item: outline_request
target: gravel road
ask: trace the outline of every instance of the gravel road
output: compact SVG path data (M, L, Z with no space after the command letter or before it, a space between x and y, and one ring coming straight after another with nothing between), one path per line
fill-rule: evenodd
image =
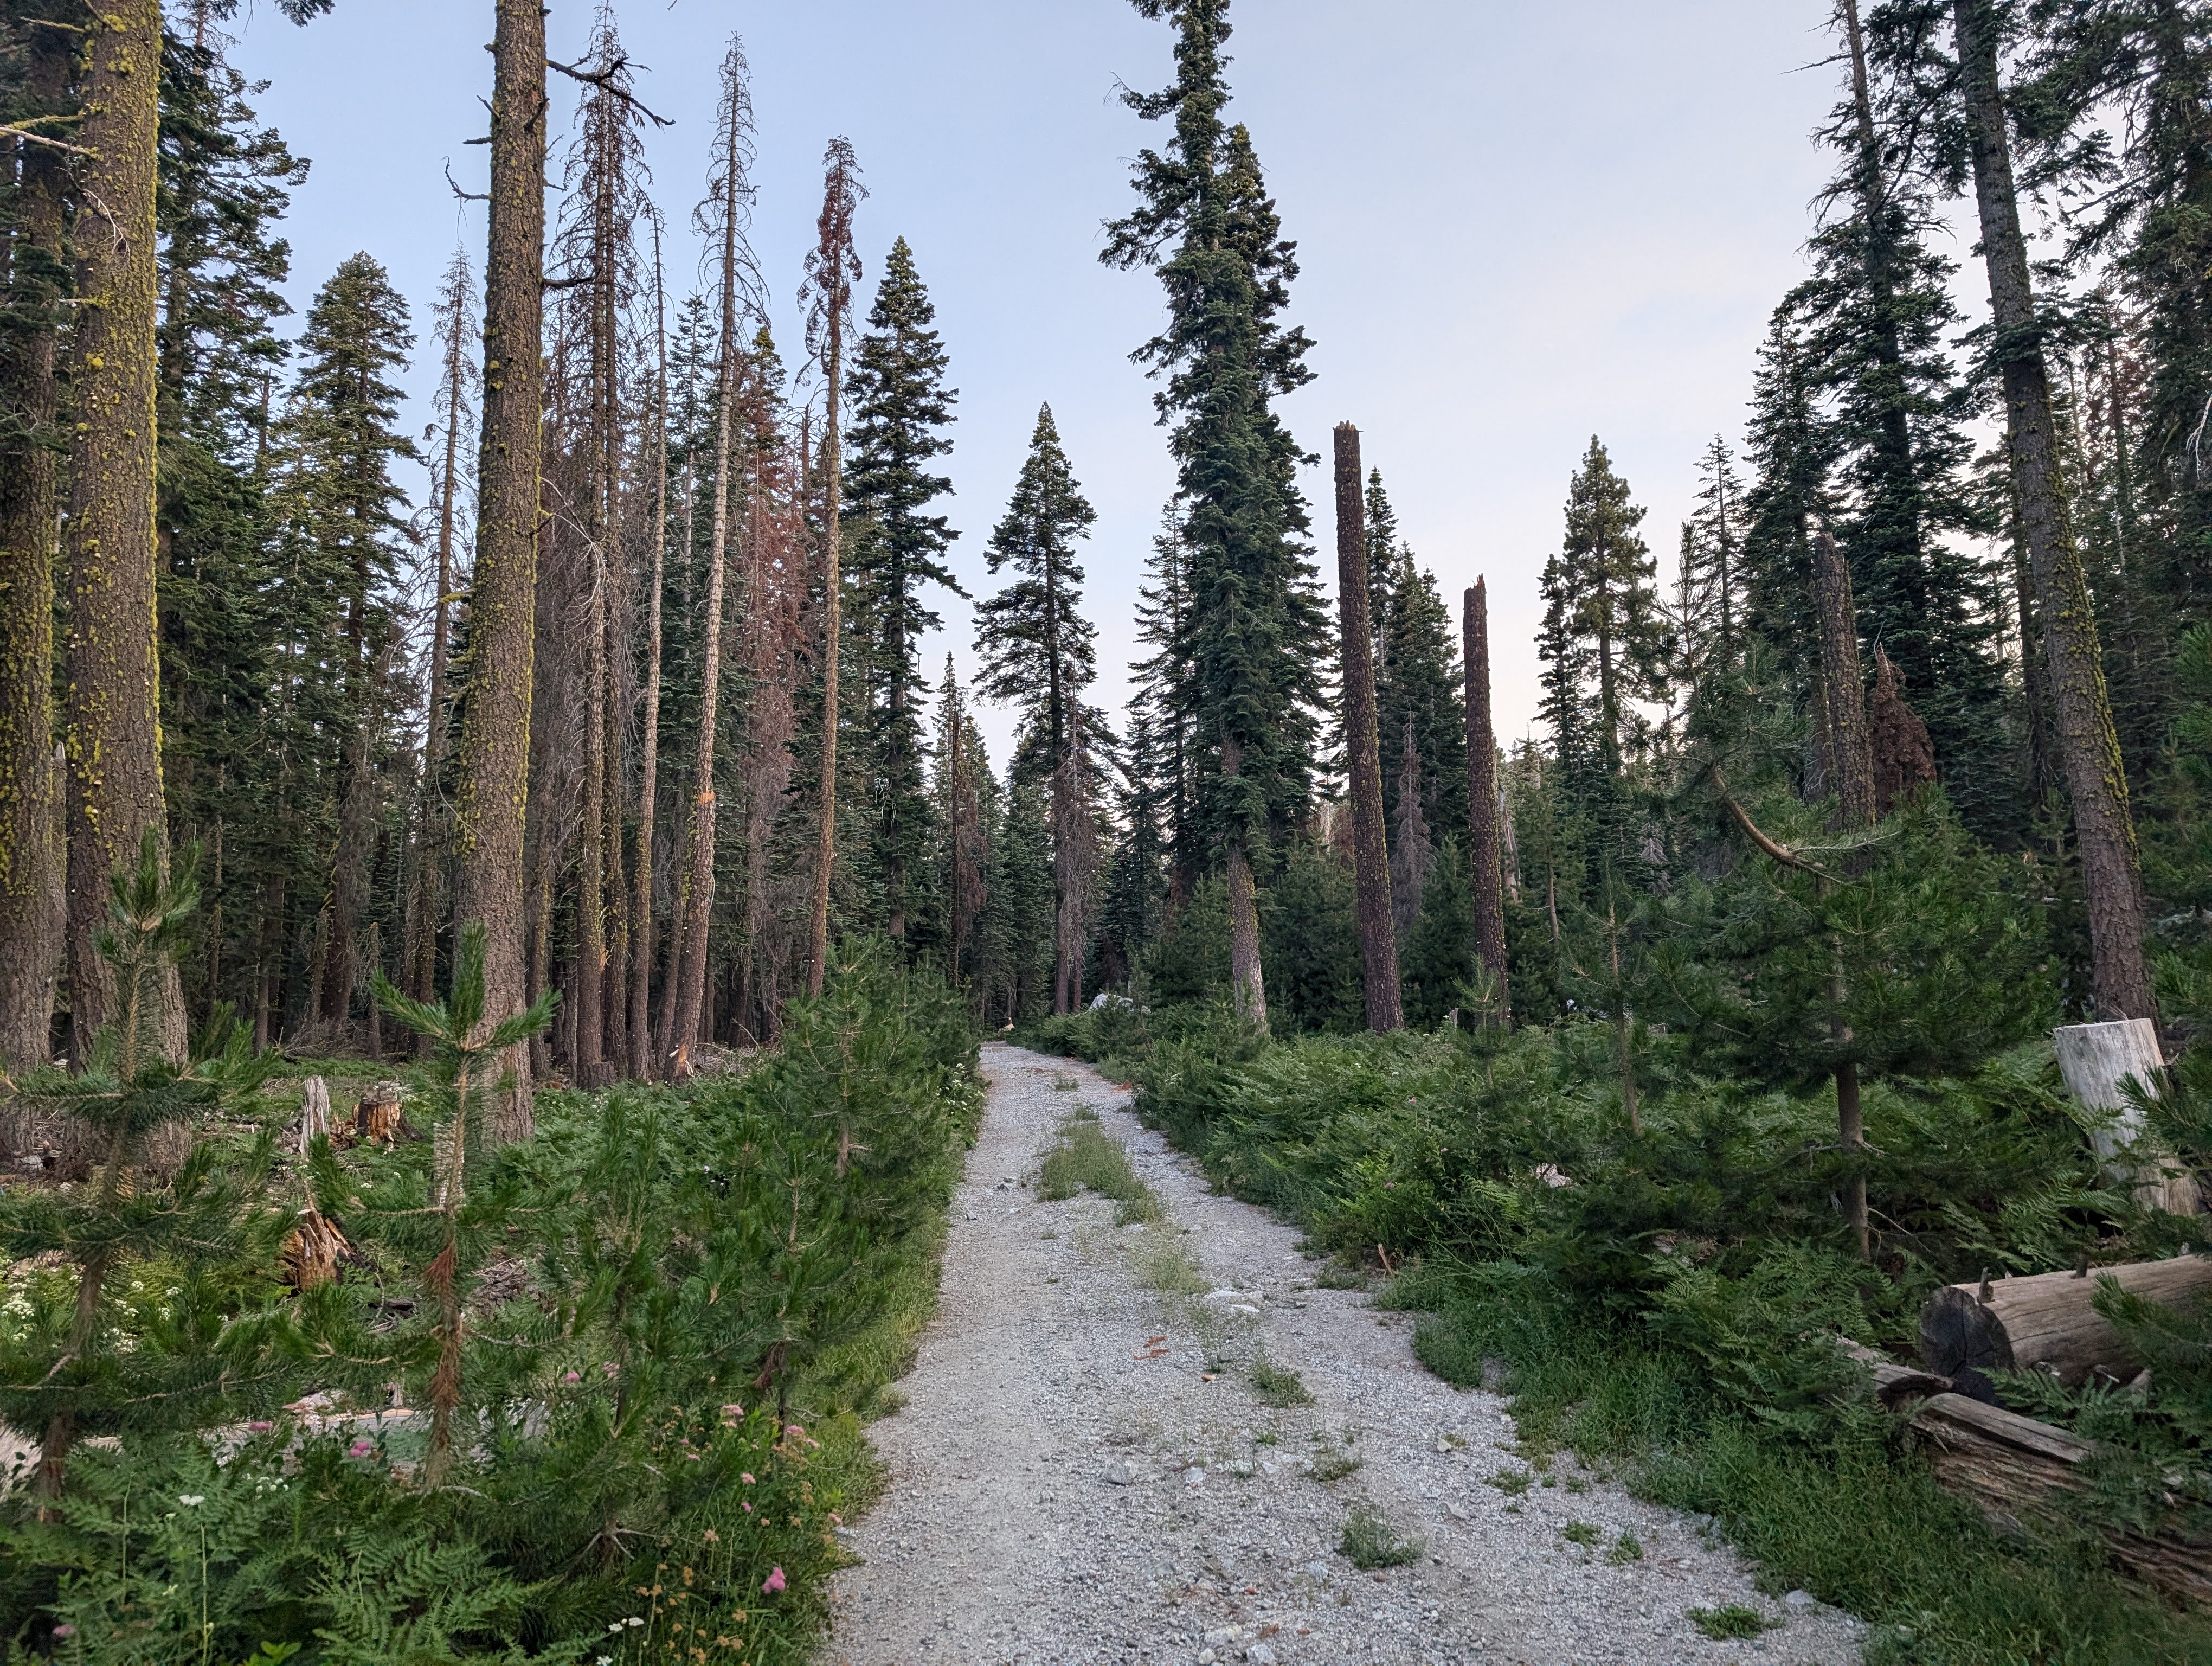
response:
M1294 1227L1212 1190L1198 1169L1128 1114L1129 1096L1083 1066L991 1045L988 1111L954 1207L939 1313L925 1336L904 1408L871 1431L892 1470L889 1494L850 1536L865 1564L838 1576L830 1658L848 1666L1091 1666L1091 1663L1249 1663L1254 1666L1380 1666L1380 1663L1774 1663L1778 1666L1857 1661L1863 1627L1802 1594L1762 1596L1741 1560L1688 1520L1554 1460L1547 1477L1518 1460L1504 1400L1448 1387L1414 1361L1409 1316L1376 1310L1362 1292L1319 1289ZM1163 1221L1117 1226L1115 1205L1091 1195L1043 1203L1033 1182L1063 1120L1079 1104L1092 1108L1166 1207ZM1339 1549L1348 1518L1364 1510L1422 1550L1405 1565L1362 1573ZM1754 1639L1709 1640L1688 1611L1754 1608L1771 1627ZM1297 1372L1312 1403L1271 1408L1255 1391L1255 1361ZM1525 1474L1531 1483L1510 1492L1492 1479Z

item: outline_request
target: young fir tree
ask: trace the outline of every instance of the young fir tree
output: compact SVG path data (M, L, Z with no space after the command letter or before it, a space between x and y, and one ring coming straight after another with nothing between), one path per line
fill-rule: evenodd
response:
M1002 1023L1011 1026L1046 1012L1054 970L1054 891L1048 812L1043 793L1033 783L1015 780L1006 791L1003 814L989 838L990 863L981 928L985 956L982 982L988 1018L995 1001Z
M1686 696L1693 705L1726 679L1736 666L1744 618L1743 581L1744 489L1735 470L1734 454L1721 436L1716 435L1698 460L1700 483L1696 512L1683 526L1676 626L1680 633L1680 682Z
M1403 540L1379 470L1370 470L1365 493L1365 520L1375 630L1377 719L1382 781L1390 814L1394 851L1401 819L1398 805L1409 758L1422 819L1432 832L1463 826L1467 820L1466 735L1456 632L1432 575L1419 565L1409 545Z
M344 714L342 728L331 737L337 837L332 856L318 964L317 1012L324 1023L343 1026L352 1012L360 935L369 904L369 862L383 806L392 707L398 691L390 669L398 627L393 606L400 543L407 535L404 495L392 471L396 460L418 457L413 441L396 429L400 392L390 379L404 368L413 341L406 304L376 260L360 253L343 263L311 305L299 349L303 361L279 438L284 501L300 533L317 548L322 569L341 589L339 693Z
M1097 515L1074 481L1048 405L1041 408L1026 459L1006 514L994 531L987 554L993 574L1012 566L1015 580L976 607L978 689L987 698L1016 706L1024 731L1015 773L1044 781L1053 834L1054 883L1054 1011L1066 1012L1080 966L1096 820L1083 695L1096 677L1095 628L1080 612L1084 570L1075 559L1075 544L1087 533Z
M1172 781L1154 719L1140 707L1130 714L1119 817L1121 832L1108 865L1095 944L1096 982L1101 988L1130 988L1145 955L1163 927L1168 893L1168 817L1171 806Z
M1627 855L1622 776L1626 742L1638 739L1643 727L1633 703L1662 694L1672 643L1655 585L1656 564L1638 530L1645 514L1595 435L1571 483L1563 546L1547 563L1540 588L1547 607L1539 653L1547 665L1545 715L1553 725L1567 796L1598 843L1589 854ZM1594 696L1588 721L1578 709Z
M1109 227L1108 264L1157 268L1169 298L1169 324L1137 356L1167 383L1154 398L1177 463L1190 606L1180 643L1189 669L1183 702L1199 731L1194 826L1227 879L1235 1000L1249 1022L1267 1023L1255 879L1274 846L1304 819L1310 798L1317 728L1312 702L1327 654L1325 623L1304 537L1310 521L1294 477L1302 455L1272 403L1310 380L1305 335L1280 323L1296 272L1295 246L1284 240L1248 131L1224 122L1228 0L1133 0L1142 15L1168 21L1176 32L1176 81L1159 94L1127 93L1126 102L1145 120L1173 119L1174 139L1164 151L1144 150L1133 167L1139 205Z
M917 657L920 636L942 622L921 598L925 583L965 594L943 560L956 534L944 514L927 512L952 489L949 478L929 471L932 462L952 450L944 429L952 422L957 391L944 386L948 358L934 325L934 308L902 236L893 245L853 362L853 422L843 485L853 536L848 562L866 605L869 696L867 750L873 860L884 895L884 928L893 939L904 939L927 873L930 803L924 781L922 727L915 706L924 685Z
M1167 909L1171 915L1193 892L1201 865L1198 836L1194 823L1194 714L1187 703L1192 687L1187 630L1190 611L1187 554L1172 503L1164 511L1162 530L1155 536L1146 565L1153 582L1140 586L1136 616L1138 641L1151 651L1130 667L1133 684L1129 710L1151 723L1161 777L1163 830L1169 870Z
M180 1169L166 1177L149 1159L155 1131L240 1105L278 1061L251 1050L246 1032L223 1013L182 1061L169 1054L165 990L185 950L198 894L189 854L165 878L157 834L143 833L137 862L113 877L97 949L111 968L112 1004L77 1074L44 1067L19 1085L27 1107L73 1117L88 1138L91 1175L82 1184L9 1187L0 1207L0 1242L14 1262L35 1257L64 1274L29 1285L32 1314L0 1357L0 1403L13 1426L41 1432L36 1491L44 1506L64 1494L71 1451L81 1439L200 1426L223 1398L246 1386L226 1379L215 1352L240 1262L273 1248L259 1201L274 1146L264 1132L242 1164L227 1163L216 1141L196 1142ZM156 1270L165 1296L149 1298L140 1273Z

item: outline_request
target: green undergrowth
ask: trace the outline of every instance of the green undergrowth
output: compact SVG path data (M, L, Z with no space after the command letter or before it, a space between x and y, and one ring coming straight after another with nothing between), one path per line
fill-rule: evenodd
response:
M220 1255L135 1258L108 1281L90 1340L60 1379L76 1385L78 1444L44 1520L26 1484L0 1506L0 1633L15 1648L89 1666L286 1657L302 1666L417 1661L797 1663L812 1658L826 1619L826 1579L848 1560L838 1532L881 1486L865 1422L889 1409L933 1306L947 1207L983 1103L972 1031L962 1002L868 945L842 951L823 996L791 1004L781 1046L741 1077L671 1087L540 1094L534 1138L495 1147L458 1116L451 1086L411 1093L407 1114L426 1138L388 1151L320 1146L306 1165L226 1135L173 1183L143 1176L118 1208L173 1212L220 1178L239 1227ZM77 1281L49 1261L12 1277L0 1313L0 1414L16 1428L45 1428L53 1362L68 1338ZM312 1195L352 1245L339 1280L299 1296L276 1278L278 1245ZM11 1262L52 1250L59 1218L33 1188L0 1193L0 1244ZM298 1099L264 1091L222 1105L223 1127L283 1128ZM452 1450L434 1457L421 1409L440 1403L441 1360L453 1370ZM453 1222L456 1256L437 1263L425 1223ZM464 1316L454 1349L437 1316L448 1282ZM307 1395L338 1420L319 1428L293 1409ZM397 1401L417 1415L380 1424L368 1414Z
M1574 1021L1519 1032L1306 1038L1270 1044L1213 1012L1123 1013L1058 1020L1048 1040L1136 1079L1140 1116L1195 1155L1223 1189L1285 1214L1337 1268L1393 1269L1382 1300L1421 1313L1416 1353L1457 1386L1500 1385L1513 1396L1522 1456L1540 1468L1560 1449L1656 1501L1702 1515L1758 1562L1772 1591L1801 1587L1870 1621L1869 1659L1886 1666L2002 1666L2005 1663L2212 1662L2212 1627L2117 1577L2094 1535L2060 1526L2006 1540L1936 1484L1900 1420L1876 1408L1836 1337L1906 1351L1927 1292L1983 1269L2026 1273L2179 1250L2180 1225L2145 1213L2106 1177L2040 1043L2004 1051L1957 1078L1871 1079L1864 1094L1869 1146L1862 1161L1877 1229L1872 1264L1858 1261L1835 1201L1850 1170L1835 1140L1832 1096L1704 1077L1680 1037L1638 1037L1638 1128L1624 1115L1613 1025Z

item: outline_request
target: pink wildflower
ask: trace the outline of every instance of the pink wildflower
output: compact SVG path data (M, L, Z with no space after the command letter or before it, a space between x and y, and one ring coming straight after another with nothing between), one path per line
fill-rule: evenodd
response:
M76 1629L73 1626L65 1623L55 1626L52 1629L52 1635L57 1638L67 1638L75 1634Z
M762 1589L768 1593L781 1593L787 1588L786 1578L781 1566L774 1567L769 1578L764 1581Z
M364 1437L356 1438L349 1447L347 1455L350 1457L362 1458L372 1455L375 1450L374 1442Z
M741 1473L741 1480L743 1483L749 1486L756 1483L754 1475L750 1473Z
M567 1383L574 1383L580 1381L580 1373L572 1370L566 1372L563 1377L562 1381Z
M249 1423L249 1432L255 1433L267 1432L273 1428L273 1423L268 1420L256 1420Z
M752 1513L754 1507L749 1500L742 1503L741 1508L747 1513Z

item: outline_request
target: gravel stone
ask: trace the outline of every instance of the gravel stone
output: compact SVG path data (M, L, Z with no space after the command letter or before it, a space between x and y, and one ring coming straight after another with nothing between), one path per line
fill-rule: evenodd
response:
M848 1540L864 1563L836 1577L830 1660L848 1666L1063 1666L1237 1660L1252 1666L1703 1666L1739 1659L1832 1666L1858 1661L1866 1630L1852 1618L1795 1592L1778 1603L1759 1595L1748 1566L1691 1518L1636 1499L1559 1456L1553 1473L1588 1490L1533 1487L1517 1501L1486 1484L1515 1438L1505 1402L1491 1393L1454 1391L1413 1359L1410 1317L1376 1311L1364 1292L1316 1289L1295 1227L1212 1190L1196 1167L1128 1115L1129 1096L1082 1066L996 1044L984 1048L990 1103L951 1216L939 1310L902 1388L907 1405L870 1431L890 1471L887 1493ZM1085 1195L1047 1205L1025 1191L1062 1118L1079 1104L1092 1108L1164 1206L1165 1220L1117 1230L1113 1203ZM1426 1548L1412 1565L1362 1575L1337 1553L1347 1515L1364 1504ZM1715 1644L1698 1632L1688 1609L1747 1605L1787 1623L1756 1641ZM1300 1375L1315 1403L1273 1411L1250 1394L1249 1367L1261 1356ZM1643 1560L1613 1565L1559 1537L1572 1519L1640 1541ZM1222 1292L1222 1302L1159 1296L1143 1270L1176 1251L1197 1263L1196 1290ZM1358 1468L1328 1483L1315 1478L1311 1455L1358 1458ZM1251 1479L1200 1486L1207 1468L1238 1474Z

